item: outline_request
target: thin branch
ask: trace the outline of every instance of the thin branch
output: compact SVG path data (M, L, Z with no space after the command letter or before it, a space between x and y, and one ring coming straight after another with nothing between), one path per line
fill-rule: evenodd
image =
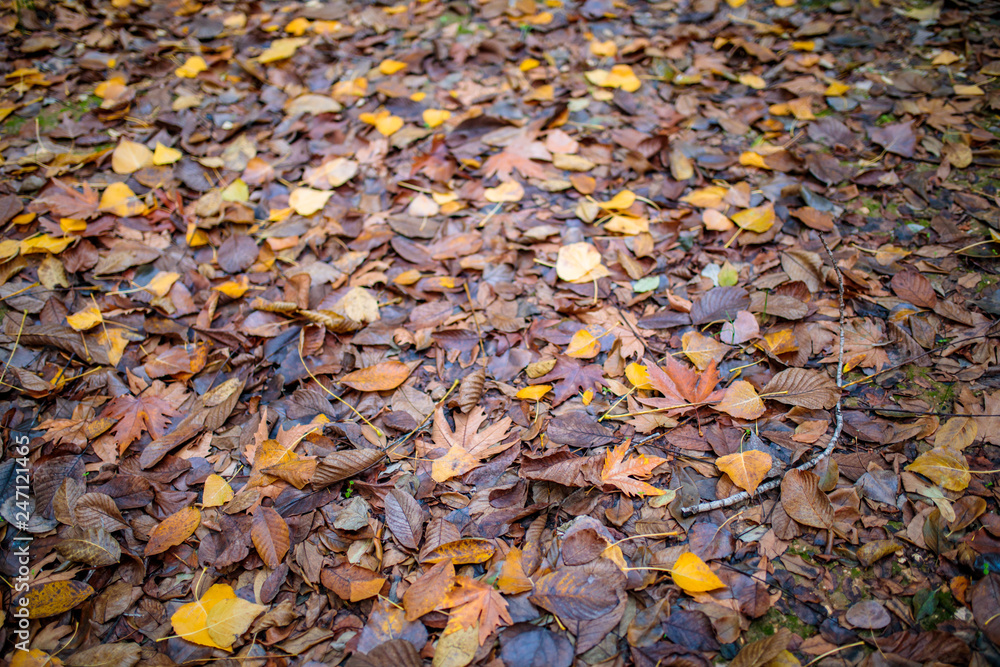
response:
M839 312L840 328L838 361L836 383L839 389L843 387L843 376L845 337L845 320L844 283L842 274L825 239L821 234L820 238L836 273L838 281ZM811 459L798 466L796 470L807 470L813 468L821 461L832 453L840 437L843 427L842 404L842 397L838 395L835 411L835 427L832 435L824 450ZM686 516L731 506L751 499L752 495L745 491L723 499L703 503L690 507L685 507L681 509L682 514ZM758 486L756 493L764 493L780 486L782 477Z

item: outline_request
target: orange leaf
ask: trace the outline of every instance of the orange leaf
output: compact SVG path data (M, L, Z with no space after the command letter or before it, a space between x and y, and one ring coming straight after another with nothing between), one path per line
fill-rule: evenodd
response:
M457 565L482 563L490 559L495 552L495 547L488 539L466 538L440 545L421 560L426 563L435 563L449 559Z
M625 455L632 441L627 440L618 446L607 451L603 468L600 475L601 481L606 485L614 486L627 495L643 496L648 495L662 495L666 492L649 484L632 478L635 476L647 478L652 474L652 470L667 460L662 457L641 455L625 460Z
M260 506L254 514L251 529L251 538L258 553L266 566L272 569L278 568L288 551L290 544L290 532L287 524L277 511L270 507Z
M57 615L74 608L93 595L94 589L89 585L83 582L75 580L60 580L31 586L24 595L26 601L21 607L28 609L28 619L44 618Z
M411 371L410 367L400 361L389 360L364 368L349 373L342 378L341 382L354 389L365 392L380 391L385 391L397 388L407 379Z
M735 485L753 494L772 467L772 457L765 452L757 450L749 450L724 456L717 459L716 464L719 470L727 474Z
M193 507L187 507L169 516L150 532L150 538L145 550L146 557L164 552L174 546L179 545L192 535L201 523L201 516L199 510Z

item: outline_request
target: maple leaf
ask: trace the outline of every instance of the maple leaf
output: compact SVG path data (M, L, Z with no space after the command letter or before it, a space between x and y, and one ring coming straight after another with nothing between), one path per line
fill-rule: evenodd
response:
M531 134L522 134L511 142L500 152L489 157L483 165L484 174L486 178L496 175L503 181L509 180L513 170L517 170L524 178L532 178L545 179L549 177L547 170L541 165L531 160L536 159L550 161L552 157L548 150L541 143L534 140Z
M112 429L119 446L119 453L124 453L130 444L139 438L143 431L147 431L153 439L163 436L170 421L169 417L181 414L166 400L148 390L139 396L123 395L115 397L106 407L101 416L119 420Z
M513 624L508 608L508 604L499 592L491 586L467 577L456 577L456 584L446 597L441 608L451 608L448 623L444 631L444 636L465 628L478 627L478 636L479 646L483 645L490 634L503 625Z
M511 447L514 443L503 443L512 422L512 418L506 417L479 431L486 419L486 415L482 407L476 406L466 415L458 413L454 415L454 430L449 426L442 407L435 412L432 435L435 444L449 449L443 457L436 459L432 465L432 478L439 483L472 470L482 461Z
M663 394L663 398L639 398L641 402L652 407L680 413L696 408L698 404L714 401L722 397L722 392L714 392L719 380L719 375L714 361L710 362L704 372L700 373L668 355L662 368L651 362L647 362L648 383L656 390Z
M890 343L881 322L867 318L855 318L845 323L844 330L844 372L856 367L867 368L873 368L879 372L890 361L884 347ZM834 334L834 352L820 361L827 363L837 363L839 355L837 348L836 337L839 336L839 324L827 322L823 325Z
M602 367L594 364L586 365L576 359L563 355L556 355L556 364L550 372L543 376L531 380L528 384L550 384L557 380L563 380L555 385L552 397L552 407L558 406L580 391L583 391L605 385Z
M45 189L40 197L36 198L28 208L33 211L51 213L58 217L78 219L88 219L97 214L99 206L99 194L89 184L83 183L81 192L72 186L57 179L53 178L50 186Z
M632 440L627 440L618 446L606 452L604 464L600 474L600 481L606 485L614 486L629 496L662 495L666 492L647 483L633 478L638 477L649 478L653 469L667 460L662 457L641 455L624 459Z

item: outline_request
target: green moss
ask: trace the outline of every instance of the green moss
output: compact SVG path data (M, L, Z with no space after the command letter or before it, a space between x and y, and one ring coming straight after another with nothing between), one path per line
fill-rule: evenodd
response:
M786 614L773 607L761 617L752 621L746 636L746 642L750 643L775 634L780 627L784 627L804 639L816 634L816 628L806 624L793 614Z

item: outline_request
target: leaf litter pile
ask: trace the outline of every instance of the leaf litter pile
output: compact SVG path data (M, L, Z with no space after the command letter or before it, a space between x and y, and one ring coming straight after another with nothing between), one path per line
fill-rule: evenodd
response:
M304 665L490 667L996 664L1000 657L1000 472L1000 294L997 287L1000 33L989 3L832 2L539 0L262 2L34 0L1 9L0 403L5 459L0 469L4 584L18 576L17 544L31 541L27 593L3 592L3 659L9 665ZM21 498L14 442L29 442L30 503ZM15 649L15 611L29 611L30 650Z

